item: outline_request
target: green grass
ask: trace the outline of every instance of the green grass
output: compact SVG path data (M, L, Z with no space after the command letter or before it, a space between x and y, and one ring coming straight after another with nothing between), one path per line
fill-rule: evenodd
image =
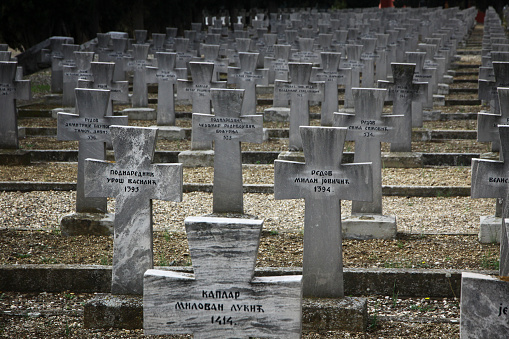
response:
M484 253L481 259L481 267L485 269L499 270L499 260L493 259L495 258L490 258L492 254L490 251L487 256Z
M48 84L32 84L31 89L31 90L33 94L44 93L49 93L51 89L50 85Z

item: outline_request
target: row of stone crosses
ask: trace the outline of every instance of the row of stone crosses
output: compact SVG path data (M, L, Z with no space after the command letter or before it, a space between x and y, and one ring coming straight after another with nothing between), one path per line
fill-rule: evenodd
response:
M52 91L62 90L64 103L76 105L75 113L58 113L58 139L79 141L79 151L76 212L106 213L106 197L116 197L112 294L144 294L144 326L147 334L186 333L216 337L222 333L229 336L299 336L301 325L301 297L344 297L341 237L340 199L353 200L352 214L382 215L380 142L390 142L392 151L411 151L411 128L422 123L422 110L433 108L433 94L446 90L447 70L454 57L457 44L464 40L474 23L474 10L410 10L322 13L295 13L270 18L271 33L267 33L266 20L253 20L254 27L246 30L237 23L231 32L216 19L206 34L196 25L182 38L176 38L176 29L168 29L166 35L154 35L152 44L146 44L146 32L137 32L135 43L130 43L125 33L98 34L97 44L88 46L92 51L79 51L70 38L51 39ZM240 142L263 142L263 116L256 114L256 85L274 84L274 106L287 109L290 121L290 151L304 151L306 163L275 160L275 199L306 199L302 282L300 276L253 278L262 221L236 218L188 217L185 222L195 276L176 272L153 270L151 199L178 201L182 199L182 164L152 164L158 128L127 127L128 116L113 116L113 101L128 102L127 70L133 73L132 106L147 107L147 83L158 83L158 125L175 125L174 97L190 100L193 106L193 148L208 148L215 142L213 213L243 213L243 197ZM506 62L500 61L499 45L504 44L495 18L489 14L485 37L490 43L483 58L486 78L479 78L480 98L489 102L492 112L479 114L479 121L502 117ZM488 178L504 177L505 163L479 160L473 163L472 197L506 198L508 187L497 182L487 185ZM9 111L15 111L14 98L26 98L29 84L21 79L14 61L2 61L0 77L2 99ZM491 132L491 141L495 150L509 138L509 127L496 127L508 121L503 118L484 123ZM322 127L309 127L309 101L320 101L322 108ZM354 164L341 164L344 140L355 140ZM112 142L116 163L105 162L105 142ZM345 93L344 110L338 107L338 85L343 85ZM393 115L381 114L386 100L393 101ZM222 74L238 88L227 90ZM507 256L507 239L503 239L500 250ZM507 259L503 264L501 255L501 272L507 275ZM0 140L11 140L2 128Z

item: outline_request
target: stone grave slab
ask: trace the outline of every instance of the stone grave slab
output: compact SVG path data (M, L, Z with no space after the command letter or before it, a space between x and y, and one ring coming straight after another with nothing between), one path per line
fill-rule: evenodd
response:
M298 338L301 336L302 276L264 277L254 277L254 271L263 221L250 219L198 217L187 217L185 223L191 257L193 262L194 274L156 270L149 270L145 273L144 284L144 334L193 334L195 338L224 338L259 337Z
M152 164L157 134L157 128L151 128L112 126L110 130L116 163L112 163L105 160L87 159L85 166L85 196L97 198L106 197L114 197L116 202L114 230L113 268L112 273L112 294L142 294L143 288L143 275L146 270L153 268L152 213L152 199L172 201L182 201L183 170L181 164Z
M62 235L82 235L91 230L97 230L100 235L108 232L111 225L108 221L104 226L107 230L102 230L101 220L105 218L103 214L107 213L106 198L85 198L85 159L90 158L105 160L105 142L111 141L110 126L114 124L119 125L127 125L127 116L106 116L110 97L110 91L93 89L76 89L76 114L64 113L58 113L57 122L57 140L79 140L78 161L78 169L76 193L76 209L77 215L64 216L61 221ZM89 216L99 213L104 217ZM94 221L91 227L90 219Z
M214 141L214 173L213 196L213 213L238 213L243 214L243 195L241 150L240 142L248 142L261 143L263 139L263 115L244 115L241 110L244 90L216 89L211 89L211 94L215 115L193 113L193 134L196 141Z
M461 295L460 336L462 339L493 338L506 338L509 331L509 323L508 319L509 305L509 281L500 279L500 277L468 272L463 272L461 282Z
M302 126L301 131L306 163L280 160L275 160L274 194L276 200L283 199L305 199L304 240L303 269L303 293L304 297L335 298L344 297L342 253L341 208L340 199L350 199L360 201L370 201L373 195L372 172L371 163L351 164L341 164L344 143L347 132L347 128L331 127L320 127Z

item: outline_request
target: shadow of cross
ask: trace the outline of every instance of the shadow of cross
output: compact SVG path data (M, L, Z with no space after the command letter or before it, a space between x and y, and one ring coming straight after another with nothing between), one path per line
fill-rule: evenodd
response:
M400 126L402 126L397 142L391 143L391 152L412 152L411 145L412 128L414 117L414 113L419 114L414 109L415 105L420 107L420 118L422 126L422 103L427 99L429 83L422 82L416 83L414 79L416 63L391 63L391 67L393 75L394 82L382 81L378 82L379 87L388 89L388 99L393 101L393 114L405 116Z
M406 128L403 115L382 115L384 100L386 93L386 89L358 88L354 88L353 91L355 114L339 113L334 113L334 126L348 128L346 140L355 142L355 147L354 162L372 162L373 186L373 198L372 202L357 201L352 201L352 214L359 213L378 214L382 214L382 177L381 142L392 142L396 140L401 141L402 129Z
M509 217L509 207L507 203L509 200L509 162L480 159L472 159L472 171L471 198L493 198L504 199L503 204L502 221ZM500 264L499 268L501 276L509 276L509 240L508 229L504 221L502 224L500 243ZM509 125L498 125L500 135L502 159L509 159Z
M299 133L299 126L309 126L309 100L323 101L324 93L324 82L310 82L312 67L312 63L297 63L289 62L289 74L292 81L288 81L275 80L275 98L282 99L290 101L290 117L289 148L290 151L299 151L303 149L301 137Z
M18 128L16 106L16 99L22 99L29 100L31 96L30 80L16 80L17 62L4 61L6 62L0 62L0 116L2 120L0 124L0 148L19 149Z
M493 131L496 136L496 130L497 125L493 124L492 127L496 129L489 132L485 131L485 125L491 123L495 117L493 115L501 117L508 117L509 113L505 107L501 106L506 105L499 97L498 87L509 87L509 62L493 62L493 66L495 77L495 81L490 81L481 79L478 81L479 85L479 99L491 102L490 103L490 109L492 114L480 112L478 116L478 141L492 141L492 151L500 151L500 141L497 137L493 138Z
M243 194L241 149L240 142L250 142L259 143L263 142L263 115L241 115L241 109L244 90L224 89L211 89L210 92L213 104L215 115L193 113L192 121L194 140L202 142L214 141L214 174L213 197L213 213L243 213Z
M84 171L85 159L92 158L105 160L105 142L111 141L110 130L110 125L128 125L128 116L106 116L107 111L110 100L110 91L106 90L88 89L76 89L76 114L65 113L59 112L57 118L57 140L79 140L77 184L76 193L76 212L81 213L107 213L106 198L86 198L84 192L84 183L85 173Z
M316 127L306 126L300 128L303 142L306 163L279 160L275 160L275 169L274 185L275 199L305 199L304 242L303 265L303 293L305 297L344 297L343 276L342 251L341 210L340 200L344 199L362 201L370 201L373 195L372 170L370 163L348 164L341 164L344 143L347 132L347 128L331 127Z
M157 132L157 128L150 128L114 126L110 128L116 163L92 159L87 159L85 167L86 179L85 192L87 197L114 197L116 202L114 229L114 243L111 293L116 294L143 294L143 275L146 270L153 268L152 215L152 199L171 201L182 201L183 170L181 164L153 164L152 160L154 155Z
M195 113L211 114L211 99L210 88L226 88L226 81L213 81L214 63L198 62L189 62L189 68L191 73L192 81L180 79L178 79L177 86L177 97L180 99L187 99L191 101L192 105L192 112ZM191 137L191 150L208 150L212 149L212 142L198 142L194 140L194 132Z
M263 221L250 219L199 217L187 217L185 222L190 254L192 259L194 274L168 271L149 270L144 274L144 334L194 334L194 338L245 338L249 337L300 338L301 332L301 300L302 276L279 276L253 277Z
M233 67L228 67L228 82L236 85L240 89L245 89L242 107L242 114L256 114L256 85L261 85L268 86L268 69L256 69L257 61L260 53L251 53L239 52L239 60L240 66L239 68Z

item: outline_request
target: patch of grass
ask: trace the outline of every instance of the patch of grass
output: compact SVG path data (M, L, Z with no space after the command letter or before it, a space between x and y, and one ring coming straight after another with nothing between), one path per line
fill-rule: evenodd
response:
M15 253L14 255L18 258L28 258L32 256L30 253Z
M163 235L166 241L169 242L170 242L172 237L171 234L167 231L169 230L165 230L165 231Z
M400 249L404 248L405 247L405 243L402 241L398 241L397 243L397 247Z
M31 90L33 94L40 93L49 93L51 89L51 86L48 84L32 84L31 89Z
M5 293L1 293L0 296L0 301L4 301L3 300L5 296Z
M272 230L268 233L273 236L279 235L279 232L276 230Z
M499 270L499 266L500 264L499 260L497 260L493 258L491 258L492 253L490 251L487 256L484 253L481 259L481 267L485 269Z
M76 297L74 293L70 292L68 293L64 293L64 298L66 298L68 300L72 300Z
M171 266L171 264L168 260L163 254L160 254L159 259L158 267L159 266Z
M54 264L58 263L58 260L54 258L45 257L41 257L41 259L40 259L43 264Z
M393 289L392 299L393 307L396 307L397 304L397 300L399 295L399 291L396 292L396 282L394 282Z
M373 315L371 318L371 320L368 326L368 331L374 331L377 329L378 325L378 316L379 306L379 302L377 301L375 305L375 307Z
M107 257L106 256L102 256L100 260L100 265L108 265L109 263L109 261Z

